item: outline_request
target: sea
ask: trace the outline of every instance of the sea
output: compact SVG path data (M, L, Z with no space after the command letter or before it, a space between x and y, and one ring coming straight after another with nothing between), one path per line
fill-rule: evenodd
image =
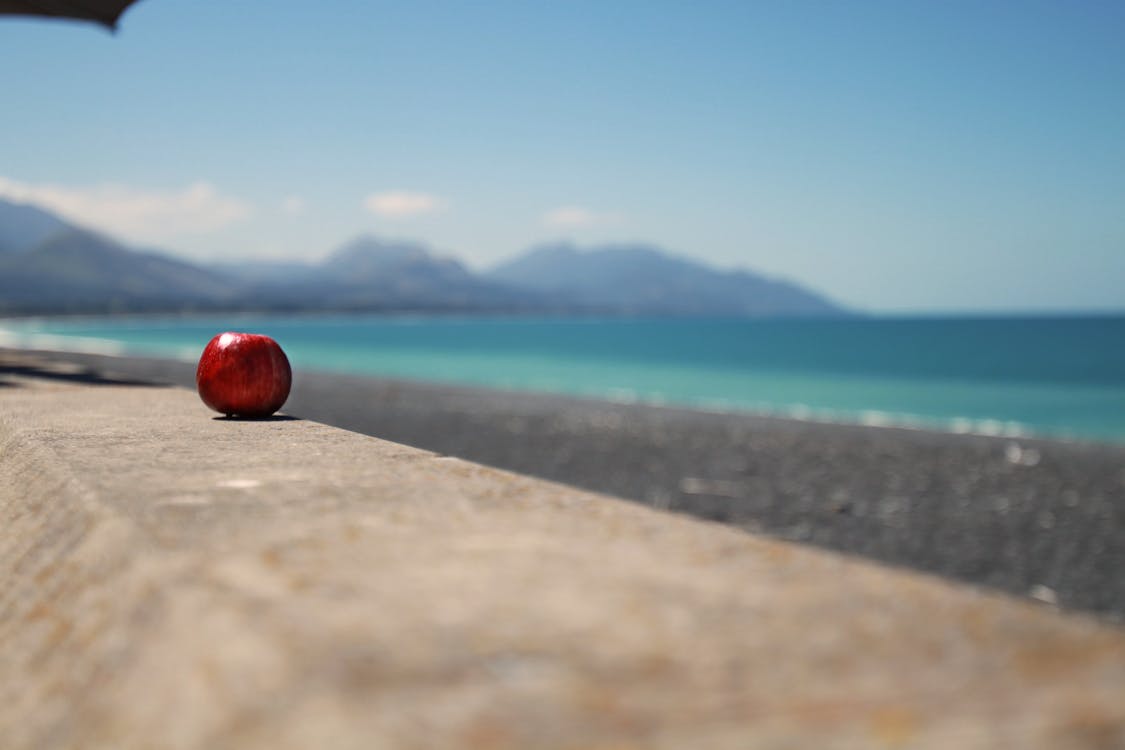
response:
M1038 436L1125 443L1125 315L1093 317L757 319L389 316L385 315L210 315L187 317L44 318L0 320L0 346L160 356L194 361L214 334L232 329L271 335L281 344L297 371L326 371L687 407L718 412L748 412L815 421L853 423L1008 436Z

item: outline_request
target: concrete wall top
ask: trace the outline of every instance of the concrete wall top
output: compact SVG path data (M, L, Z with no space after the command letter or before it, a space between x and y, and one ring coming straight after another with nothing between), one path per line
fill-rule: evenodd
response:
M0 740L2 748L813 748L1105 748L1125 746L1125 630L1094 619L644 508L300 420L240 421L214 419L193 393L173 388L77 385L26 380L0 390Z

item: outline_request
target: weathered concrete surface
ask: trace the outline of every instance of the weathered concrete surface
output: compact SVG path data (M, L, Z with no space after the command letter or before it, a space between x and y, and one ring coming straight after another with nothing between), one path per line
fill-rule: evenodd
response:
M303 421L242 422L213 419L193 393L179 389L33 383L0 389L0 729L2 748L871 748L1116 748L1125 746L1125 629L934 579L773 541Z
M1057 603L1061 608L1089 610L1125 622L1125 446L979 436L853 425L830 425L741 414L709 414L690 410L387 379L298 371L287 407L292 414L388 440L764 533ZM194 362L68 353L0 351L0 384L6 373L33 372L50 378L135 379L194 387Z

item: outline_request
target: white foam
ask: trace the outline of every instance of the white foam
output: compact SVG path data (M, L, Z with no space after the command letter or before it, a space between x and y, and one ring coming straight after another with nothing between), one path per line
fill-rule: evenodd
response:
M119 356L126 352L126 348L121 342L93 337L65 336L31 331L17 331L0 329L0 345L8 347L49 351L86 353Z
M794 419L805 421L811 419L814 415L813 409L807 405L798 403L785 410L786 415Z
M998 420L990 419L984 419L976 422L976 426L975 433L988 436L997 436L1004 435L1004 423Z
M851 411L828 408L815 408L803 403L782 405L757 402L750 404L736 404L720 399L701 399L692 403L693 407L703 411L725 413L735 412L770 417L776 417L821 424L857 424L870 427L902 429L918 431L940 431L958 434L969 434L1010 437L1030 437L1036 434L1021 422L992 419L974 419L962 416L947 418L928 416L905 412L899 413L874 409Z
M637 403L639 399L636 392L627 388L611 388L607 395L608 400L617 403L628 404Z
M868 426L884 427L893 426L900 420L896 420L895 415L886 412L875 410L865 410L860 412L859 417L860 424Z
M956 417L950 420L949 425L951 431L958 434L970 434L973 430L973 421L970 419L962 417Z

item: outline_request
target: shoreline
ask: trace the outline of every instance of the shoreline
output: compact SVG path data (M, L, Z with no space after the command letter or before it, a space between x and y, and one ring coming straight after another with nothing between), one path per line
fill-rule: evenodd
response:
M1102 443L969 435L895 427L821 423L766 416L708 412L672 406L616 403L576 397L298 371L285 413L373 436L762 533L958 579L1125 621L1125 446ZM110 384L116 378L194 387L194 363L167 359L0 350L0 377L17 360L40 361L43 377L96 377ZM49 374L51 367L69 369L70 375Z
M1097 613L1125 623L1125 501L1125 445L945 433L896 427L804 422L780 417L702 412L681 407L638 404L298 370L285 413L384 439L761 533L931 573ZM22 357L40 377L89 378L101 382L154 382L194 389L195 364L179 360L0 349L0 376Z
M955 417L929 417L912 413L872 409L849 410L811 407L804 404L764 405L759 408L719 400L679 401L650 397L630 391L619 395L611 393L571 393L422 379L374 373L360 374L329 370L295 369L313 376L349 377L439 388L476 390L507 394L522 394L540 398L558 398L689 411L710 414L795 421L809 424L866 427L1021 440L1040 440L1125 447L1125 435L1102 436L1087 435L1070 431L1048 432L1038 431L1022 422L992 418ZM180 354L149 354L129 351L127 346L115 340L45 333L13 334L2 327L5 319L0 318L0 350L31 352L49 357L90 356L149 362L165 360L195 365L199 354L194 349ZM179 384L194 389L194 383L183 380Z
M1106 311L1076 311L1072 313L869 317L865 323L895 327L928 319L939 326L958 321L1110 321L1114 327L1095 331L1102 345L1063 360L1079 364L1057 372L1024 350L1035 376L1027 378L1012 363L1022 362L1018 356L974 365L891 365L884 369L859 369L847 364L802 368L782 357L772 366L752 363L736 371L704 364L681 373L675 360L657 359L657 373L649 377L646 356L620 358L606 374L585 371L602 365L597 356L575 355L576 367L561 359L543 372L517 363L510 374L504 369L482 370L469 357L464 370L453 368L456 377L427 383L440 386L497 389L720 413L788 419L821 424L845 424L1021 439L1043 439L1125 446L1125 423L1122 419L1121 356L1098 359L1092 352L1112 351L1125 313ZM125 323L102 327L107 315L66 316L84 325L85 336L73 336L74 326L52 329L51 316L0 317L0 347L140 358L174 358L194 363L209 331L230 328L231 317L198 311L182 311L158 316L130 313L109 316ZM414 382L432 376L436 367L424 358L357 359L328 347L322 352L298 325L286 333L297 338L291 354L295 368L328 368L321 372ZM474 323L494 317L512 321L555 321L560 316L503 314L496 316L431 312L365 313L320 311L279 315L249 309L236 315L247 326L258 321L284 326L294 321L327 319L349 323L364 319L387 324L390 332L414 322ZM563 316L564 322L682 322L694 319L650 316L595 315L584 320ZM824 319L748 319L727 317L706 318L721 323L824 323ZM174 329L162 339L144 335L144 329L163 320ZM957 350L941 362L975 361L972 354ZM1004 340L1023 340L1021 331L1003 330ZM139 334L115 335L118 330L134 331L128 320L138 321ZM859 336L860 348L870 347L870 337ZM180 324L193 328L185 339ZM400 345L392 332L386 341ZM627 337L638 338L631 327Z

